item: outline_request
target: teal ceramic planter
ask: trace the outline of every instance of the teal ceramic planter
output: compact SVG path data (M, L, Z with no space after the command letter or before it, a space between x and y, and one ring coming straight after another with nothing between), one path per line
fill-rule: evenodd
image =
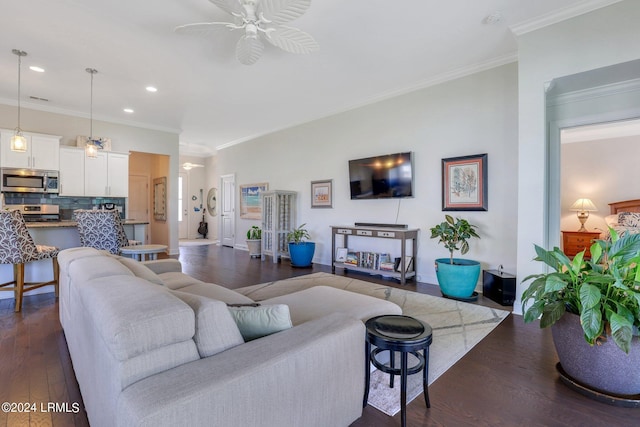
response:
M314 255L315 249L315 242L307 242L295 243L289 242L289 252L292 266L297 267L308 267L312 265L312 260Z
M441 258L436 260L436 273L441 292L446 296L457 298L470 298L474 291L480 274L481 266L479 262L471 260L453 258L454 264L450 264L450 258Z

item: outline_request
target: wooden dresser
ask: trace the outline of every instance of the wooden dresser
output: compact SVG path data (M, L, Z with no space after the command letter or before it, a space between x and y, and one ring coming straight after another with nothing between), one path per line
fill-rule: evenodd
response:
M590 257L591 255L589 249L593 241L601 236L599 231L591 232L587 231L583 232L579 231L562 231L563 239L563 252L569 257L573 257L586 248L585 257Z

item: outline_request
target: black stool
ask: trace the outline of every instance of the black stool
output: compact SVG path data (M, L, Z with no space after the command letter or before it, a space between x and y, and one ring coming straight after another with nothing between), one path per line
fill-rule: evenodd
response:
M432 328L426 323L408 316L396 315L384 315L369 319L365 324L367 331L366 335L365 362L366 380L363 407L367 406L370 382L370 362L378 369L390 375L390 387L393 388L394 376L400 374L401 382L401 425L406 427L406 398L407 376L423 371L423 388L426 407L431 408L428 393L428 369L429 347L432 342ZM389 351L390 360L389 367L377 360L377 355L384 351ZM419 360L415 366L408 367L408 353L412 354ZM401 352L401 365L399 369L395 367L394 353L397 351ZM377 346L372 352L371 345ZM423 350L423 354L419 354L418 350Z

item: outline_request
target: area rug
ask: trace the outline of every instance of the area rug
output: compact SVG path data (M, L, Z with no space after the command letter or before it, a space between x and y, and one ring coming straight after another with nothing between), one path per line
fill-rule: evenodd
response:
M209 245L215 243L214 241L206 239L183 239L179 240L179 246L185 247L190 246L196 246Z
M315 273L307 275L235 289L236 291L258 301L321 285L334 287L375 297L394 302L402 308L404 314L417 318L431 325L433 332L433 342L430 347L428 384L432 383L494 329L509 313L508 311L481 306L404 290L348 277L323 273ZM389 376L377 370L371 373L371 383L368 403L388 415L393 416L400 410L400 380L396 377L394 389L389 388ZM422 393L422 374L409 375L407 390L407 404ZM412 364L411 355L408 363Z

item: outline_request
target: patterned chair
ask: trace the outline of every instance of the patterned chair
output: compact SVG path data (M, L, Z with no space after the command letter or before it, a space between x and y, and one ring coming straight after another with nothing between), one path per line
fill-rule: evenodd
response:
M59 288L58 284L59 272L57 257L59 249L52 246L36 245L28 231L23 217L20 211L14 210L12 211L0 211L0 264L13 264L14 275L12 281L0 285L0 291L13 291L15 298L15 312L20 312L22 307L23 293L48 285L55 285L55 296L58 297ZM25 263L36 261L44 259L53 259L53 280L46 282L25 282Z
M81 245L85 247L92 247L101 250L106 250L113 254L119 254L121 247L130 245L129 241L125 233L122 221L118 212L114 210L75 210L74 213L77 223L77 227L80 238Z

